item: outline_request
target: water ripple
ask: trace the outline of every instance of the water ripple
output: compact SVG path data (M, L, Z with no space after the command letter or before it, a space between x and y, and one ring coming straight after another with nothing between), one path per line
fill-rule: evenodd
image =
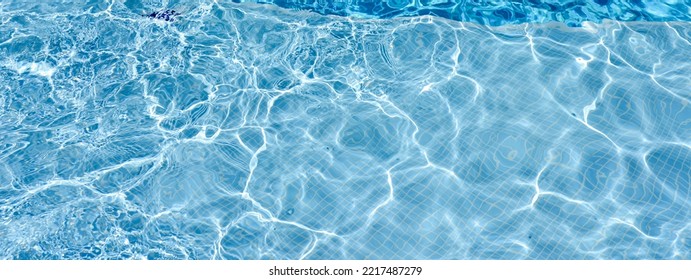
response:
M466 22L471 22L495 26L508 24L527 23L563 22L571 26L580 26L585 22L601 22L606 19L621 21L691 21L690 1L666 0L668 1L642 0L633 1L625 0L467 0L332 0L328 1L316 0L234 0L234 2L247 2L271 4L294 10L307 10L325 14L371 18L392 18L402 16L410 16L431 15Z
M691 25L681 22L619 22L585 23L580 28L559 23L510 25L491 27L428 16L402 17L388 20L347 18L245 3L217 3L213 1L175 9L181 13L172 23L140 16L166 7L119 1L55 7L18 1L0 5L0 259L620 259L691 259L690 193L691 139L690 79Z

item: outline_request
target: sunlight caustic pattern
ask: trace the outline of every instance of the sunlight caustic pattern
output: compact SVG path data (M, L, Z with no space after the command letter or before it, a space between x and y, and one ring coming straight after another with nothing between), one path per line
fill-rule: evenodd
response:
M691 24L683 22L616 22L586 23L576 28L557 23L507 25L494 27L430 16L360 19L289 10L269 5L208 1L177 9L181 14L173 23L141 16L161 5L94 2L87 7L59 7L18 3L0 6L0 259L687 259L691 258L691 106Z
M320 0L232 0L236 2L268 3L295 10L308 10L326 14L374 18L391 18L401 16L432 15L467 22L472 22L491 25L503 25L509 23L539 23L553 21L563 22L570 26L579 26L584 22L600 22L604 19L627 21L672 21L676 20L687 21L691 20L691 1L687 0L332 0L328 1Z

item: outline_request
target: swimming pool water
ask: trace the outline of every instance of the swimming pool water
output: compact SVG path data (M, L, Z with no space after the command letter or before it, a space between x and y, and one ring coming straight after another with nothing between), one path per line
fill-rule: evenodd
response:
M237 2L248 2L274 4L286 8L298 10L309 10L325 14L348 15L360 17L389 18L401 16L432 15L457 20L492 25L500 25L530 22L537 23L554 21L563 22L571 26L579 26L584 22L600 22L604 19L627 21L672 21L676 20L687 21L691 20L691 1L685 0L531 0L333 0L329 1L319 0L233 0Z
M691 259L691 106L691 26L685 13L676 19L581 22L577 28L551 20L514 19L493 27L497 21L455 20L437 16L400 13L390 18L326 15L268 5L205 0L195 4L82 1L58 6L18 1L0 3L0 259ZM165 7L182 13L172 23L142 16ZM670 7L687 7L684 1L668 1ZM437 5L430 1L418 1L417 7ZM364 13L357 5L346 10Z

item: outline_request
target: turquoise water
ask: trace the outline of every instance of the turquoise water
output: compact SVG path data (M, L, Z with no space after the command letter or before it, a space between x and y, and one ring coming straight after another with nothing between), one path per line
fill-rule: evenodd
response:
M584 22L601 22L605 20L636 21L671 21L675 20L686 21L691 21L691 1L687 0L329 0L234 0L234 2L248 2L273 4L283 7L296 10L308 10L326 14L378 18L390 18L402 16L432 15L461 21L492 25L499 25L521 23L541 23L553 21L562 22L570 26L579 26Z
M691 105L691 27L686 13L672 21L664 17L647 21L577 20L579 26L551 20L492 26L491 22L404 13L388 18L372 14L347 16L293 9L273 5L216 1L152 3L83 1L59 6L16 1L0 3L0 259L691 259ZM142 16L169 8L181 13L169 21Z

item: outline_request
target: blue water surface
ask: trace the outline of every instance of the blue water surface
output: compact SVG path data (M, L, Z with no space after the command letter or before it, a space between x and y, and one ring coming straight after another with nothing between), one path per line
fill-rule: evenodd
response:
M623 7L612 4L599 7L588 1L503 2L489 7L474 20L456 20L482 4L470 1L451 7L432 1L366 6L362 0L332 7L334 16L262 4L204 0L194 3L187 1L72 1L59 5L33 1L5 1L0 4L0 259L691 259L691 47L691 26L684 1L639 1ZM150 18L145 15L173 8L172 18ZM494 17L499 7L511 7L511 16ZM568 11L582 10L585 17L561 16ZM638 11L640 16L624 19L625 11ZM458 16L429 15L440 9Z
M480 23L490 25L500 25L530 22L537 23L554 21L563 22L571 26L579 26L584 22L600 22L604 19L624 21L691 21L691 1L687 0L531 0L233 0L238 2L268 3L291 9L302 10L310 10L324 14L347 15L362 17L388 18L404 16L432 15L460 21Z

